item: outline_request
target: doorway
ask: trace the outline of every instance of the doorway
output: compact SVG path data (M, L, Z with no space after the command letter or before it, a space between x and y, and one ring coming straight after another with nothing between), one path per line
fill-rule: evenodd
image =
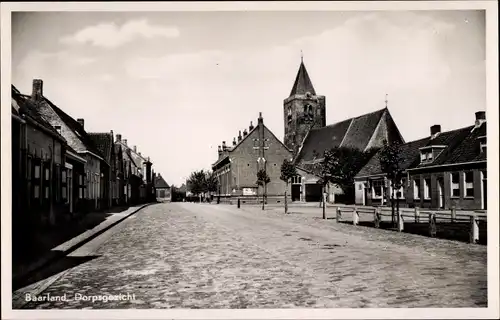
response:
M292 201L300 201L301 187L301 185L299 184L292 184L291 189L291 195Z
M444 207L444 182L443 178L439 178L437 179L438 191L438 207L441 209L445 208Z

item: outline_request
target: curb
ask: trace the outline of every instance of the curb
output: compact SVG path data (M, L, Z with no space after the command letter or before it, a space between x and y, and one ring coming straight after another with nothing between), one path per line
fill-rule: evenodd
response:
M14 290L15 285L13 284L15 283L17 284L27 279L35 273L46 267L50 264L72 252L89 242L100 235L118 224L139 211L150 205L155 204L155 201L141 206L137 209L116 221L96 232L83 239L69 248L63 251L53 251L56 253L47 258L37 266L27 271L23 274L17 276L12 279L12 293L23 288L21 287Z

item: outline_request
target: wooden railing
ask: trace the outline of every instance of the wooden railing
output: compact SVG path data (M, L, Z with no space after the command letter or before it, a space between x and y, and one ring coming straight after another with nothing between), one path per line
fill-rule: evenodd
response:
M397 230L400 232L404 231L405 222L424 223L424 218L427 222L430 236L435 237L437 233L437 226L438 222L464 223L469 222L469 239L470 243L479 243L479 223L482 221L487 222L486 212L478 211L474 211L472 214L468 213L461 213L457 214L457 210L453 209L446 211L435 211L418 208L411 209L403 208L399 210L399 220L396 212ZM360 215L366 216L369 215L376 228L380 228L380 224L384 219L384 217L392 217L392 208L371 207L340 206L336 208L336 221L339 222L351 220L354 226L359 225Z

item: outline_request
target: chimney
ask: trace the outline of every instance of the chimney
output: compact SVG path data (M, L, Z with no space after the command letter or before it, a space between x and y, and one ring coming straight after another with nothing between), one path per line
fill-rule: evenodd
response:
M136 154L137 152L137 147L135 144L133 147L133 150Z
M138 155L141 156L141 152L138 152Z
M430 127L430 132L431 138L433 138L438 135L441 131L441 126L439 125L434 125Z
M246 137L248 134L246 128L243 132L243 136Z
M220 155L222 153L222 149L220 145L218 147L218 154Z
M240 129L238 136L238 142L242 140L242 134Z
M233 138L233 143L232 141L234 147L235 146L236 146L237 143L236 138Z
M262 112L259 112L258 124L263 124L263 121Z
M483 123L486 122L486 116L485 111L479 111L475 113L475 126L478 127Z
M224 141L222 141L222 150L225 151L226 151L227 146L226 148L226 142Z
M84 127L84 119L82 118L78 118L77 121L80 125L83 129Z
M118 142L122 141L121 140L122 135L121 134L117 134L116 137L116 141Z
M43 81L40 79L35 79L33 80L32 93L32 99L34 100L38 100L42 98L43 96Z
M122 141L125 146L127 146L127 139L123 139Z
M250 131L254 128L252 120L250 123L249 130Z

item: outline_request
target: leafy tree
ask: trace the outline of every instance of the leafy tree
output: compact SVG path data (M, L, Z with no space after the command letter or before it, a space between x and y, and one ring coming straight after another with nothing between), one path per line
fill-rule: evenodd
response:
M402 185L401 183L403 172L401 168L401 164L403 160L401 153L401 144L398 142L394 142L390 144L385 140L383 142L383 147L380 152L379 159L382 171L382 172L386 174L387 178L390 182L392 187L391 198L392 218L392 222L395 223L394 200L394 195L395 191L400 189ZM399 191L396 194L396 201L398 222L399 224Z
M256 184L260 186L263 186L264 188L262 199L263 199L262 204L262 210L264 210L264 208L266 193L265 189L267 188L267 184L270 182L270 178L267 173L266 170L262 169L257 172L257 179Z
M319 183L323 185L323 192L326 192L326 186L330 183L338 186L342 189L346 201L351 202L354 198L355 191L354 186L354 177L376 152L378 149L371 149L364 152L354 148L344 147L336 147L329 150L325 150L323 160L315 166L314 173L320 177ZM325 218L325 201L323 198L323 218Z
M206 174L203 169L199 171L195 171L191 173L187 181L188 186L190 191L196 196L200 196L200 203L201 201L201 197L204 192L205 192L206 188Z
M209 171L205 173L205 185L206 193L207 191L210 195L212 192L216 192L218 190L219 182L214 172Z
M285 194L285 214L288 213L287 191L288 190L289 180L298 175L295 167L293 163L287 159L284 159L284 160L281 166L281 174L280 179L284 181L286 183Z

